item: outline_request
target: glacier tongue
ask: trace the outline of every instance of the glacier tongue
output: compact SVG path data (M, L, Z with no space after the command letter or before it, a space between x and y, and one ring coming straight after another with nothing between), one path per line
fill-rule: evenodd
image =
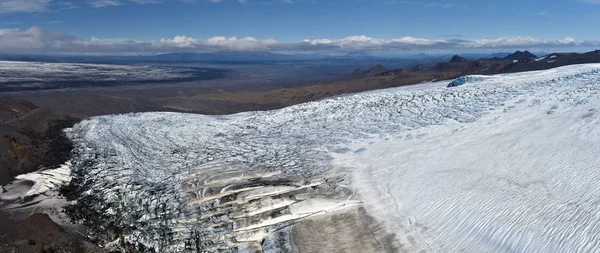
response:
M209 116L174 113L147 113L93 117L78 124L67 132L76 144L71 184L79 196L77 204L69 210L75 218L83 218L98 239L109 242L122 236L139 247L153 247L161 252L176 251L186 247L186 237L200 226L198 222L189 222L190 203L195 203L185 189L202 186L200 182L185 186L194 172L205 173L220 166L245 167L243 171L265 177L277 173L279 179L311 184L334 175L351 174L351 187L356 189L369 213L386 224L406 251L473 252L598 252L600 187L598 183L600 163L596 152L600 150L599 113L600 65L577 65L550 70L497 76L471 85L447 88L443 82L363 93L303 104L266 112L251 112L225 116ZM229 247L243 246L239 242L267 236L260 231L227 241ZM256 207L285 205L295 201L295 195ZM280 217L294 217L292 211L298 209L290 207ZM242 214L234 212L218 219L228 219ZM238 179L227 177L223 181L232 184ZM261 228L254 220L248 228ZM205 209L196 209L199 215L205 215ZM202 192L194 198L202 199Z

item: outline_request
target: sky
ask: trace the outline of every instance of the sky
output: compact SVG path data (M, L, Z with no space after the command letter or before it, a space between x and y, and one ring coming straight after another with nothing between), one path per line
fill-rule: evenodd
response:
M513 49L546 51L557 49L579 51L600 48L600 0L406 0L108 0L0 0L0 53L92 53L117 54L126 53L198 51L258 51L311 53L316 52L339 52L362 51L393 52L403 51L418 52L445 51L499 51Z

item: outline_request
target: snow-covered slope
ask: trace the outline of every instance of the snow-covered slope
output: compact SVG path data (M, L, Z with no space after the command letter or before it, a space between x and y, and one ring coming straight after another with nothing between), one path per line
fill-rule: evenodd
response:
M8 213L15 219L25 219L33 213L43 213L49 215L51 219L61 225L66 225L70 224L69 219L66 214L59 211L68 204L58 193L58 189L70 181L70 168L67 163L59 168L39 171L17 176L15 180L9 184L2 187L2 191L0 194L0 208L3 212Z
M600 121L600 65L578 65L543 71L496 76L450 88L443 82L363 93L293 106L275 111L243 113L229 116L209 116L173 113L147 113L95 117L81 122L68 132L76 144L76 155L73 161L73 183L77 186L88 215L102 216L88 222L99 232L104 227L128 227L127 240L167 250L183 244L180 235L189 234L197 224L181 222L189 212L188 201L180 186L202 166L244 165L254 173L280 172L287 177L302 176L309 180L332 174L349 175L351 188L356 189L368 212L387 225L405 251L448 252L600 252L600 182Z

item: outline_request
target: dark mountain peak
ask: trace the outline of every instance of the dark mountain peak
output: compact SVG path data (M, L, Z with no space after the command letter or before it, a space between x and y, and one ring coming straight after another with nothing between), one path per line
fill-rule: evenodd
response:
M387 69L380 64L378 64L374 66L368 69L369 70L356 69L351 76L355 78L358 78L371 77L379 75L387 71Z
M382 73L388 70L380 64L378 64L372 67L367 71L367 75L372 76L374 76Z
M455 63L466 62L470 61L469 60L465 58L458 55L454 55L451 59L450 62Z
M378 76L399 76L406 73L406 71L402 69L395 69L391 70L388 70L377 75Z
M537 56L533 54L526 50L527 51L522 52L520 51L516 51L516 52L505 57L503 58L506 59L513 60L517 60L532 59L537 58Z
M383 65L379 64L378 64L374 66L369 69L369 71L376 70L386 70L386 69Z
M357 78L361 78L365 76L366 72L365 70L359 69L355 69L355 71L350 75L353 77Z
M599 56L600 54L600 50L594 50L596 51L592 51L582 54L584 55L588 55ZM556 54L556 53L553 55L558 55L560 54Z
M423 71L427 69L428 68L424 65L421 64L414 66L415 67L411 70L414 71Z

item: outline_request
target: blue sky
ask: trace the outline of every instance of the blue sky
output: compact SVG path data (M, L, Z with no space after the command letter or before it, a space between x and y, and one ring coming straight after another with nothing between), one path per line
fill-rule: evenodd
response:
M223 0L219 1L199 0L99 0L77 1L51 0L0 0L0 51L3 51L1 44L15 44L4 51L50 50L68 50L67 43L78 43L92 51L128 51L135 45L144 46L140 51L152 49L151 44L157 51L198 50L280 50L303 51L398 50L409 50L411 44L415 44L414 50L470 48L480 49L507 48L526 46L542 48L593 48L600 44L600 34L595 27L600 27L600 0L545 0L520 1L512 0L497 1L467 0L438 1L390 0L263 0L255 1ZM206 42L217 35L230 39L235 36L236 41ZM37 37L46 41L22 41L25 36ZM319 47L293 46L307 39L311 45ZM408 36L429 41L416 41L410 40L394 41ZM252 37L258 41L239 41L246 37ZM358 39L343 40L351 36L366 36ZM469 42L456 46L456 40ZM168 46L159 43L161 39L167 40ZM395 45L388 48L381 46L386 43ZM61 38L56 39L55 33L61 33ZM504 38L502 43L491 41ZM101 42L106 44L104 50L100 46ZM86 48L78 48L82 53ZM30 44L28 48L22 44Z

